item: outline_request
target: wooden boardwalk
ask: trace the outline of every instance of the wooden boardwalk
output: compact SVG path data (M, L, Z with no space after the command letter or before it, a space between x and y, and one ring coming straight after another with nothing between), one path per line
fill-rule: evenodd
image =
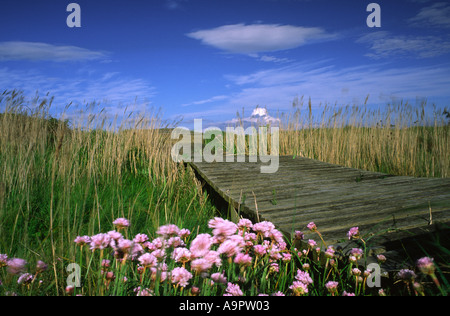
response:
M241 216L261 221L265 220L273 222L279 230L288 235L296 230L304 231L306 239L311 238L318 240L317 235L310 233L306 227L309 222L314 221L328 245L344 242L348 231L351 227L358 226L364 236L377 236L378 242L383 243L395 241L410 235L432 231L437 223L450 224L450 178L443 179L396 176L344 167L305 158L294 158L290 156L280 156L279 161L279 170L273 174L264 174L259 171L261 163L239 162L188 163L204 181Z

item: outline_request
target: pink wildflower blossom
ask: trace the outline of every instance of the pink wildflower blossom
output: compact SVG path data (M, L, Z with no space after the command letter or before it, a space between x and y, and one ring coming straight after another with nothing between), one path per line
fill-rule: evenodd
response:
M300 296L304 295L308 293L308 289L307 285L302 282L298 281L294 281L292 285L288 288L292 290L295 296Z
M216 272L218 273L214 273L211 275L211 279L215 282L218 283L225 284L227 283L227 279L223 272L222 273Z
M407 269L401 269L398 273L398 277L406 282L408 281L412 281L416 278L416 274L411 270Z
M325 286L330 293L333 294L337 292L337 288L339 283L334 281L330 281L326 283Z
M184 239L190 236L191 232L189 231L191 230L185 229L184 228L180 230L178 235L179 237Z
M45 272L48 268L48 265L42 261L40 260L39 260L36 265L36 271L39 273Z
M183 247L178 247L180 248L175 248L173 252L172 253L172 257L176 262L185 263L190 261L191 259L191 253L188 249Z
M212 234L213 232L213 234L219 242L221 242L226 239L226 237L230 236L236 233L237 229L237 225L230 221L217 217L209 221L208 226L209 228L213 228Z
M240 288L239 285L236 284L232 284L230 281L227 286L226 292L227 293L223 295L226 296L243 296L243 293Z
M423 273L429 275L434 274L435 269L434 260L433 258L427 257L423 257L417 261L417 266L421 271Z
M182 267L177 267L172 270L171 275L171 279L172 283L176 283L178 285L182 287L186 287L189 283L189 281L193 276L189 271Z
M23 273L18 279L17 283L20 284L24 285L29 284L33 281L33 275L29 273Z
M241 266L247 266L251 265L252 261L252 259L250 255L242 253L238 253L235 258L233 262Z
M104 234L100 233L91 237L90 249L92 250L99 249L104 249L110 246L111 238L108 234Z
M359 228L357 227L353 227L348 231L347 235L349 240L353 239L354 238L358 238L359 236Z
M269 234L271 230L275 229L275 227L273 223L266 221L262 221L264 222L260 222L253 225L253 230L258 233L259 233L264 237L269 237Z
M298 269L295 278L296 280L301 282L307 285L314 283L308 272Z
M227 239L220 245L217 251L221 254L225 254L227 257L231 257L240 252L242 248L238 243L232 240L228 239Z
M213 263L208 260L207 260L204 258L199 258L194 260L192 260L190 265L192 270L198 273L201 273L206 271L210 269L213 265Z
M8 256L5 254L0 254L0 268L7 266Z
M253 225L251 221L248 219L243 218L241 219L240 219L237 225L240 230L245 230L247 233L251 228L252 230Z
M157 259L154 255L149 253L146 253L144 254L138 258L139 261L142 266L147 267L152 267L156 265L157 263Z
M180 230L177 225L171 224L167 224L169 225L166 225L159 227L156 233L166 239L171 237L176 236L179 234Z
M91 242L91 238L88 236L79 236L73 241L76 243L80 246L84 246L84 245L92 243Z
M196 258L201 257L207 254L212 244L212 239L210 235L208 234L199 234L192 242L190 246L190 250L193 257Z
M142 244L148 241L149 239L149 237L145 234L137 234L133 240L135 243L139 243Z
M125 228L130 226L128 225L130 225L128 220L124 218L117 218L114 222L113 220L113 225L114 225L120 229L121 228Z
M313 232L317 231L317 227L315 223L314 222L310 222L307 226L308 229Z
M21 273L25 271L25 266L26 268L27 262L23 259L18 258L14 258L7 261L8 268L7 269L8 273L15 275Z
M304 238L304 233L300 231L295 231L294 235L294 239L297 240L303 240Z

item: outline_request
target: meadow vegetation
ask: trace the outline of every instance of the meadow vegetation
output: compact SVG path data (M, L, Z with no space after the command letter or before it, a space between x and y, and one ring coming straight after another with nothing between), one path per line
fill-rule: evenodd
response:
M156 112L130 116L120 124L103 113L81 113L77 116L54 118L49 114L53 99L47 96L27 101L20 91L4 91L0 96L0 247L0 295L264 295L324 295L447 294L450 287L439 267L428 258L418 263L417 270L403 271L391 288L381 290L365 286L369 274L356 264L364 257L364 243L354 252L361 255L356 261L347 254L312 243L309 248L299 249L296 242L302 235L300 231L289 241L270 223L254 223L244 220L236 224L220 217L192 170L172 161L170 131ZM435 111L434 121L427 120L425 113L406 104L383 112L372 112L359 108L325 108L321 118L313 118L310 103L304 114L300 102L296 102L293 116L281 117L280 154L303 156L363 169L412 176L449 177L450 133L446 117ZM80 288L67 288L67 266L74 263L80 266L83 281ZM363 241L358 233L350 238Z

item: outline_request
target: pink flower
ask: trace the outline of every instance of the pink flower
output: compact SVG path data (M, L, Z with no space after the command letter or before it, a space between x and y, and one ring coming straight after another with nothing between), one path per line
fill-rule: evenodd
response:
M209 228L213 228L213 235L221 242L227 237L232 235L236 233L237 229L237 225L234 223L230 221L217 217L209 221L208 226Z
M226 296L243 296L243 293L240 288L239 285L232 284L230 281L227 286L226 292L227 293L223 295Z
M103 234L101 233L93 236L92 236L91 240L90 247L91 250L100 249L104 249L110 246L111 238L108 234Z
M168 238L175 236L176 236L179 234L180 230L176 225L172 224L167 224L169 225L166 225L159 227L156 233L159 235L160 235L167 239Z
M207 260L204 258L199 258L194 260L192 260L190 265L192 270L198 273L200 273L204 272L208 270L212 267L213 263L208 260Z
M92 241L91 240L89 236L79 236L73 241L76 243L80 246L85 246L83 245L88 244Z
M113 225L117 226L120 230L120 228L124 228L129 227L129 221L127 219L123 218L119 218L114 221L113 220Z
M357 227L353 227L348 231L347 235L349 240L353 239L354 237L355 239L359 237L359 228Z
M294 281L292 285L288 288L291 289L293 291L295 296L299 296L304 295L308 293L308 289L307 285L300 281Z
M240 244L239 243L229 239L227 239L220 245L217 251L221 254L225 254L227 257L231 257L236 254L240 252L242 248Z
M23 259L18 258L14 258L9 260L8 259L7 264L8 268L7 269L8 273L16 275L25 271L25 266L26 268L27 262Z
M417 261L417 266L421 271L423 273L429 275L434 274L435 269L434 260L433 258L427 257L423 257Z
M329 246L325 252L325 256L330 259L334 257L335 251L333 247L331 246Z
M182 287L186 287L189 283L189 281L193 276L189 271L182 267L177 267L172 270L171 275L171 279L172 283L176 283L178 285Z
M40 260L39 260L36 265L36 271L39 273L45 272L48 268L48 265L42 261Z
M248 254L238 253L235 258L233 262L241 266L247 266L251 265L252 261L252 258Z
M249 231L253 226L252 222L248 219L243 218L241 219L240 219L237 225L239 229L244 231Z
M314 222L310 222L307 226L308 229L313 232L317 231L317 227L315 223Z
M172 258L177 262L185 263L190 261L191 259L191 253L188 249L183 247L178 247L180 248L175 248L173 252L172 253Z
M186 229L185 230L184 228L180 230L178 235L179 237L184 239L188 237L188 235L189 237L191 233L190 230Z
M314 240L310 239L309 239L307 243L308 245L311 249L315 247L317 244Z
M210 235L208 234L199 234L192 242L190 246L190 250L193 257L196 258L201 257L207 254L209 251L212 244L212 239Z
M220 257L220 253L218 251L210 250L204 257L204 259L208 261L212 265L216 265L216 267L220 267L222 265L222 261Z
M259 244L258 244L253 247L255 254L257 254L259 256L264 256L267 252L267 247L263 245Z
M304 239L304 235L303 232L299 231L295 231L294 235L294 239L297 240L302 240Z
M7 264L8 256L5 254L0 254L0 268L7 266Z
M332 281L330 281L325 284L325 285L328 291L332 294L336 293L337 292L338 282Z
M18 279L17 283L20 284L27 285L25 284L30 284L33 280L33 275L29 273L23 273Z
M142 244L148 241L149 239L149 237L145 234L137 234L133 240L136 243L140 243Z
M307 285L314 283L308 272L303 271L299 269L297 270L297 274L295 277L296 280L301 282Z
M157 262L157 258L152 254L148 253L146 253L144 254L138 258L138 259L142 266L147 267L152 267L156 266Z
M185 245L185 244L182 239L178 236L173 236L175 237L170 237L167 243L169 247L177 248L178 247L184 247Z
M360 260L363 254L363 250L359 248L352 248L351 252L350 252L352 257L353 256L358 260Z
M416 274L411 270L407 269L401 269L398 273L398 277L406 282L408 281L412 281L416 278Z
M257 223L253 225L253 230L258 233L259 233L264 237L269 237L269 234L271 230L275 229L275 227L273 223L266 221L262 221L264 222Z
M211 278L214 282L223 284L227 283L227 279L223 272L222 273L216 272L218 273L213 273L211 276Z

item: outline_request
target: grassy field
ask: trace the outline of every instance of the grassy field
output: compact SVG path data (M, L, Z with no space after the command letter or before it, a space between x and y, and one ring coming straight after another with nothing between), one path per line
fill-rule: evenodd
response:
M102 112L73 120L55 119L49 116L52 98L39 98L30 103L24 101L22 94L16 91L5 91L0 97L0 147L0 254L8 257L0 257L0 295L16 293L20 295L66 295L67 268L68 264L79 263L86 280L82 290L74 293L86 295L135 295L138 287L150 293L162 295L219 295L233 293L233 287L226 284L208 286L201 267L197 271L190 261L187 265L167 258L167 271L185 272L180 269L191 266L190 286L164 282L162 271L146 271L146 264L136 267L137 257L129 263L112 254L116 249L110 243L99 251L93 251L74 242L77 236L95 236L121 228L113 224L117 218L125 218L132 224L120 231L123 240L130 240L143 233L156 243L158 237L176 237L175 233L166 236L157 229L169 223L189 230L192 234L183 241L186 247L203 234L212 232L211 238L224 235L214 233L215 225L211 220L218 215L214 206L202 189L191 170L172 161L170 153L173 142L158 114L146 114L117 126L108 122ZM383 113L368 113L355 108L325 110L319 120L312 118L311 105L306 111L306 120L300 114L301 105L297 104L297 113L285 120L280 137L280 154L298 155L364 169L403 175L449 177L450 132L444 116L436 114L434 124L410 124L421 118L421 113L406 106ZM306 294L335 295L345 293L378 294L363 287L351 261L342 259L335 266L314 261L313 249L302 255L291 240L286 246L279 240L275 243L276 229L270 229L270 236L252 227L245 230L258 236L253 242L281 254L279 258L257 257L255 250L245 252L252 256L248 265L223 256L223 265L214 268L216 273L223 272L229 283L238 284L244 275L256 281L258 288L242 282L241 289L247 295L282 293L288 295ZM25 258L29 272L42 278L42 286L32 281L17 283L24 271L12 273L13 258ZM310 264L309 273L316 286L306 284L310 292L304 293L305 282L295 284L298 265ZM444 294L449 285L441 279L441 285L433 290L414 291L409 287L397 292L408 294ZM111 260L114 279L107 280L102 260ZM241 228L227 223L232 232L227 237L240 234ZM132 280L128 285L118 284L119 276ZM46 262L45 273L33 267ZM172 255L175 246L165 248ZM212 251L219 252L217 241ZM311 126L321 120L323 126ZM144 282L145 272L149 278Z

